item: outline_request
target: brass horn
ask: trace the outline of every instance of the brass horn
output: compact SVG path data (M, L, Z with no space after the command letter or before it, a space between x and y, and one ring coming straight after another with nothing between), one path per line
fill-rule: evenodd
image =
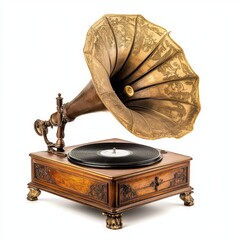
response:
M188 63L181 47L169 37L169 32L163 28L148 21L140 15L105 15L90 28L87 34L84 49L84 53L92 78L88 85L81 91L79 95L70 102L57 108L62 110L52 114L49 121L36 120L35 127L37 133L41 135L47 127L57 125L60 138L64 136L63 132L66 122L71 121L83 114L108 109L125 128L138 137L148 139L156 139L166 137L171 137L180 138L192 130L196 118L200 110L199 94L198 91L199 79ZM63 150L64 143L58 138L59 144L51 145L59 150Z

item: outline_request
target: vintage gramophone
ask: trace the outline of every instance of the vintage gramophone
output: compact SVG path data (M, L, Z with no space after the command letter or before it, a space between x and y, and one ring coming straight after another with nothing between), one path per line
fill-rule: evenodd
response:
M32 181L28 184L29 188L28 200L37 200L41 189L69 199L101 209L107 217L107 228L118 229L122 227L122 212L130 208L170 196L178 194L187 206L193 205L192 190L190 186L190 157L137 144L118 139L113 139L71 147L65 147L63 138L65 125L81 115L96 111L109 110L125 128L138 137L146 139L156 139L166 137L180 138L192 130L194 122L200 110L198 90L199 79L188 63L181 47L172 40L166 30L146 20L140 15L105 15L90 28L87 34L84 50L85 57L92 76L92 80L87 85L72 101L64 104L60 93L57 98L57 112L53 113L48 121L37 120L34 125L37 133L43 136L49 150L30 154L32 165ZM48 127L57 126L57 143L50 142L47 137Z

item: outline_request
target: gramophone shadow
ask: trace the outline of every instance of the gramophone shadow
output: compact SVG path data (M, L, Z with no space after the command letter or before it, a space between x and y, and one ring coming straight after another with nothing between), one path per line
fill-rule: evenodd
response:
M162 216L168 213L174 209L174 205L176 207L182 204L180 204L169 202L160 201L162 202L156 202L141 206L135 207L137 208L130 209L125 212L124 211L123 217L124 227L130 226L141 222L154 217L157 216L161 217Z
M173 210L174 210L174 206L175 207L183 206L183 204L164 201L160 201L162 202L155 202L145 205L140 206L127 210L123 213L123 221L124 227L131 226L140 222L145 221L149 218L149 219L156 216L162 216L168 213ZM104 217L102 215L102 211L98 209L69 200L60 198L54 198L54 200L50 200L49 198L42 198L41 201L48 201L48 203L52 204L57 205L62 208L63 207L69 210L74 212L76 214L86 215L89 218L94 219L97 221L102 222Z

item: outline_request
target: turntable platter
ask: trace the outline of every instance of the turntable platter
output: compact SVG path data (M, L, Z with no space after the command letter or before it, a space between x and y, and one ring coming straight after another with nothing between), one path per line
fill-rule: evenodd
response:
M158 150L154 148L139 144L131 143L109 142L104 143L100 143L85 145L76 148L69 152L68 156L68 160L72 163L79 165L98 168L113 168L117 169L124 168L131 168L147 166L161 161L162 156Z

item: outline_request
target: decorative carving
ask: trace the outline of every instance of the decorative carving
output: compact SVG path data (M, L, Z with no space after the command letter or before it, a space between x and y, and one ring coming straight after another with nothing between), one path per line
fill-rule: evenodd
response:
M174 178L170 181L170 183L169 187L173 187L178 185L183 184L187 182L187 167L183 167L185 168L182 168L179 170L174 174Z
M34 167L35 178L40 179L52 184L55 184L55 180L52 178L51 173L50 175L51 169L49 167L38 164L37 165L35 162Z
M186 206L190 206L194 205L194 200L191 195L192 192L193 194L193 191L188 192L182 193L181 192L180 197L184 202L185 207Z
M122 213L103 213L104 216L107 216L106 223L106 227L114 230L121 229L122 227Z
M155 177L154 182L153 180L150 184L150 187L154 187L155 191L158 191L158 187L162 184L163 180L164 179L160 179L157 177Z
M130 200L136 197L137 197L137 192L133 189L132 189L130 185L124 184L120 184L120 202L122 202Z
M38 200L38 196L42 193L41 192L39 189L35 188L29 188L29 192L27 196L27 200L31 201L35 201Z
M90 186L90 189L88 195L89 196L100 201L107 203L107 184L94 184Z

